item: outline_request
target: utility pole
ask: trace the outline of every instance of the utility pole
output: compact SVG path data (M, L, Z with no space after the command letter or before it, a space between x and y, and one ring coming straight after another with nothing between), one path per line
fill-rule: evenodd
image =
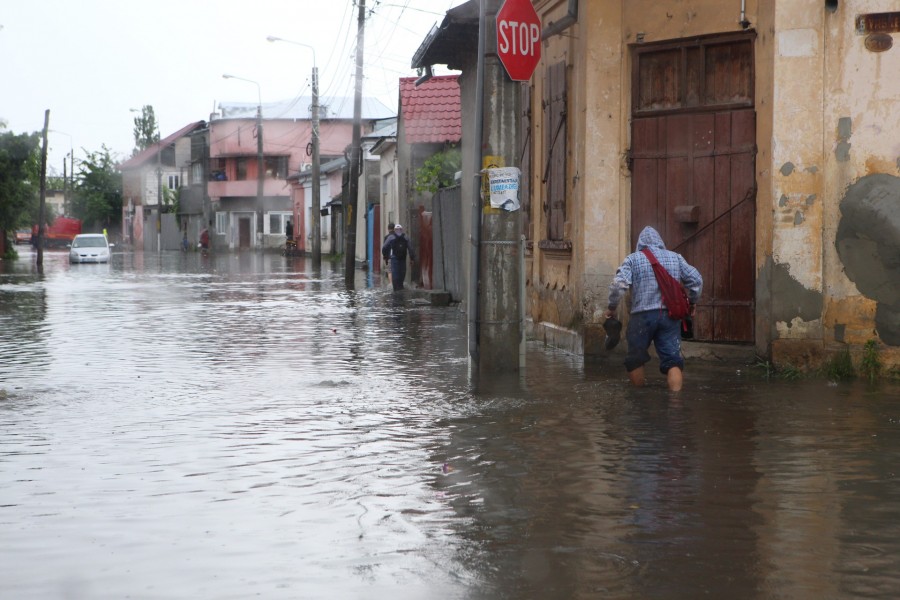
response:
M354 117L350 164L349 198L345 211L346 228L345 282L348 288L354 288L355 273L356 229L360 171L361 167L360 147L361 143L361 114L365 13L365 0L359 0L357 45L356 52L356 72L354 106Z
M41 166L40 177L40 192L39 217L37 247L37 263L39 270L42 270L43 258L43 242L45 226L46 184L46 169L48 146L48 135L50 110L46 108L42 138Z
M67 210L69 199L68 180L67 167L67 163L64 157L63 164L63 215L67 215Z
M157 233L157 248L158 254L161 253L161 230L162 208L162 179L161 156L161 136L159 127L157 123L157 167L156 171L157 177L157 221L156 225Z
M522 235L522 216L520 210L509 212L491 207L486 198L479 213L473 216L473 237L478 236L477 280L473 282L470 293L477 293L476 304L469 307L477 319L477 343L474 354L470 344L470 355L482 373L513 372L524 368L524 239ZM482 9L478 82L479 122L480 146L485 154L503 161L507 165L518 165L520 143L518 129L514 124L515 115L519 114L521 102L520 84L509 77L498 55L496 37L487 29L497 23L497 15L503 5L503 0L481 0Z
M262 234L264 230L263 218L264 214L263 200L264 178L263 137L263 127L261 101L261 93L257 110L257 169L258 173L257 182L257 209L259 212L259 217L257 229L262 249Z
M321 202L320 179L320 141L319 118L318 81L318 69L314 64L312 74L312 183L312 233L313 269L321 268Z

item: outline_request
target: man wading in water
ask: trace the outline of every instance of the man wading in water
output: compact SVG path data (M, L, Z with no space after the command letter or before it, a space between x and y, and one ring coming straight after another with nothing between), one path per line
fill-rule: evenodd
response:
M406 265L407 253L412 262L415 262L415 255L408 239L403 232L403 228L400 224L396 224L392 233L386 238L382 248L382 253L385 263L390 264L391 280L395 291L404 289L404 283L406 272Z
M659 233L653 227L645 227L640 233L635 252L627 256L617 271L609 287L608 308L605 314L606 319L614 318L618 304L629 287L632 291L632 305L626 332L628 348L625 363L631 382L637 386L643 386L645 381L644 365L650 361L649 346L653 343L660 360L660 371L666 375L670 391L680 391L682 387L684 362L680 352L681 332L681 320L669 317L652 265L642 250L648 249L671 276L685 286L692 315L694 305L701 295L703 280L698 270L689 264L680 254L667 250Z

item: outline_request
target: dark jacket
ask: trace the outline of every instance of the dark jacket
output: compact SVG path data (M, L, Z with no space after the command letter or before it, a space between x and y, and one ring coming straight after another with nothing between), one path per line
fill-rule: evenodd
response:
M386 261L395 256L395 252L394 249L398 239L401 239L407 242L407 248L409 257L414 261L416 260L414 252L408 238L403 234L391 233L386 238L382 247L382 255L385 261Z

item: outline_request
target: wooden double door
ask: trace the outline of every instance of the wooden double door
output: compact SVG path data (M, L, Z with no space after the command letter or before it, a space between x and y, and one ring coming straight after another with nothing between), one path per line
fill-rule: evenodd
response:
M755 198L756 119L753 104L752 37L747 35L717 36L635 50L634 93L631 154L632 184L631 238L634 244L644 226L653 226L660 232L668 248L678 252L701 271L705 287L694 320L695 340L743 343L754 342L755 276Z

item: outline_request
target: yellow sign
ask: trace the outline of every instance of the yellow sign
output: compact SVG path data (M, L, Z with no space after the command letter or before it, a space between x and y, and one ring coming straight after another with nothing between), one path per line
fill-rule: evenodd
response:
M482 171L481 194L483 213L498 213L503 212L498 208L493 208L490 204L490 194L489 179L486 170L492 168L506 167L505 158L501 156L484 155L482 163Z

